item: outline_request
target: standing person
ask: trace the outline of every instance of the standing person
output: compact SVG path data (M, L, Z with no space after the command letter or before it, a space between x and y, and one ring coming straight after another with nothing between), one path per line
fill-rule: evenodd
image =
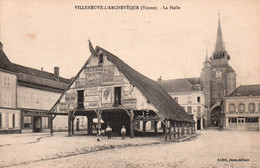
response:
M125 140L125 136L126 132L125 126L123 126L121 130L122 138L122 140Z
M97 129L97 140L99 143L100 139L100 135L101 137L100 131L101 130Z
M108 125L105 131L106 131L107 135L108 135L108 139L111 139L112 128L108 127L110 126Z

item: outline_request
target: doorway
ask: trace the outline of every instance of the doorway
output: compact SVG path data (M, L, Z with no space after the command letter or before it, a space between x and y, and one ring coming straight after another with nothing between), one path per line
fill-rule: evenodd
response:
M197 121L197 130L201 130L201 120L199 118Z
M237 129L240 130L244 130L245 126L245 118L238 118L237 123Z
M34 116L34 123L33 128L33 132L41 132L42 126L42 122L41 118L42 120L41 116Z
M78 107L79 109L83 109L84 107L84 90L79 90L77 91L78 95L78 100L77 98L78 102Z

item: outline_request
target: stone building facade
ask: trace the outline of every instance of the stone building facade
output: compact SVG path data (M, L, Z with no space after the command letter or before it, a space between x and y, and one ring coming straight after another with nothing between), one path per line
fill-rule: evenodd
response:
M185 78L181 79L162 80L161 76L157 81L167 92L187 113L193 116L193 120L196 122L195 127L198 130L204 129L205 127L207 116L207 109L205 106L205 95L201 88L199 84L192 85L191 83L194 79Z
M215 46L215 48L211 56L209 57L207 52L206 55L205 60L203 63L203 67L199 77L191 78L186 79L194 89L199 86L205 98L205 102L202 107L205 111L204 118L206 115L205 122L205 127L209 126L221 126L221 113L224 111L221 107L221 102L223 101L223 97L228 96L236 87L236 75L235 71L229 64L230 56L226 50L225 47L222 35L221 25L220 22L220 17L218 21L217 36ZM174 96L174 91L164 87L168 93ZM195 90L189 90L184 94L192 94ZM180 79L176 79L172 80L168 80L168 82L176 80L182 80ZM167 82L167 81L162 81L162 83ZM183 86L183 83L180 84L180 88L182 84Z
M31 132L39 132L50 131L50 116L47 112L57 100L61 94L69 84L71 80L63 78L59 76L59 68L55 67L54 73L50 73L42 70L35 69L12 63L5 54L3 50L3 45L0 41L0 133ZM67 123L63 122L65 117L59 116L54 121L53 125L56 130L65 130L67 127Z
M209 107L208 122L208 126L220 126L221 110L221 102L223 99L223 97L229 95L236 87L236 74L233 68L229 64L230 57L228 53L225 48L224 42L222 36L222 32L221 30L220 19L218 23L217 38L215 46L215 49L210 58L208 60L208 55L206 55L206 58L203 64L203 68L200 77L200 84L204 93L206 97L206 106Z
M234 130L250 130L259 131L260 129L260 85L243 85L245 86L240 86L232 93L228 96L224 98L224 102L222 106L223 106L224 116L222 117L224 130L225 129Z

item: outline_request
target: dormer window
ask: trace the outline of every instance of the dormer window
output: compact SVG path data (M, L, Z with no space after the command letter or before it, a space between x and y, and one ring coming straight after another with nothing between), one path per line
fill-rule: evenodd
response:
M103 62L103 54L100 54L99 57L99 64L102 64Z

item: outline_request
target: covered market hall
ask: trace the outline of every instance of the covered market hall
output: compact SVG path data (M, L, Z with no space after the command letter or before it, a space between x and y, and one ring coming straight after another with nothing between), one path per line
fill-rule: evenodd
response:
M87 134L93 134L100 133L100 130L104 130L108 125L112 128L113 132L120 134L121 127L125 125L127 135L133 138L138 131L145 135L147 131L147 124L151 124L150 131L156 133L160 131L165 132L165 139L177 138L186 133L188 134L195 133L195 123L182 107L177 103L173 99L159 84L136 71L116 56L102 48L98 46L94 49L90 41L89 42L90 56L67 88L54 105L49 112L51 116L51 124L56 115L68 115L68 132L69 136L74 135L74 121L77 116L87 116ZM50 133L53 134L52 128Z

